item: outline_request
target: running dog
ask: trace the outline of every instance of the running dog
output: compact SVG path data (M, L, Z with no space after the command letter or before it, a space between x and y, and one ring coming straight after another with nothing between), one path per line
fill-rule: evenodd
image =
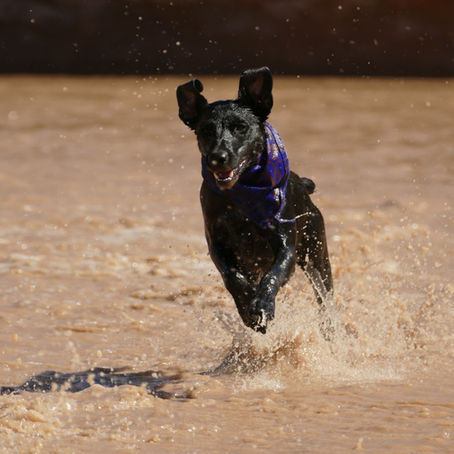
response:
M256 331L266 333L268 324L275 316L275 299L279 290L289 279L298 263L313 285L321 316L320 329L326 340L331 339L334 331L327 309L327 299L331 296L333 287L323 217L309 197L315 187L313 182L290 171L286 152L279 134L267 121L273 105L272 89L273 81L270 69L264 67L245 71L240 77L238 99L208 103L202 94L203 86L197 78L177 87L177 97L180 119L195 132L201 156L203 181L200 194L205 226L205 232L211 258L222 276L226 288L232 296L244 324Z

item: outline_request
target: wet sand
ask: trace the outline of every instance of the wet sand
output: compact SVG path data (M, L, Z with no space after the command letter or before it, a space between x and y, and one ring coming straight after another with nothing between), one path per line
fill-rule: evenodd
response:
M302 273L298 271L278 296L276 319L265 337L243 328L233 304L207 254L198 197L200 181L199 157L193 135L178 119L174 88L187 78L123 78L0 77L0 190L1 198L0 235L0 386L16 386L47 369L68 373L96 367L126 368L133 373L150 370L181 377L161 389L184 398L159 399L144 386L103 387L96 383L79 393L61 391L0 396L0 452L86 453L109 452L276 452L341 453L353 451L380 453L454 453L454 307L453 260L454 80L327 79L279 78L275 81L275 106L270 119L285 141L293 170L316 181L315 202L324 214L335 283L335 302L339 312L339 335L331 346L319 334L314 296ZM203 79L208 100L233 97L237 88L237 78ZM217 367L228 354L238 360L216 377L197 374Z

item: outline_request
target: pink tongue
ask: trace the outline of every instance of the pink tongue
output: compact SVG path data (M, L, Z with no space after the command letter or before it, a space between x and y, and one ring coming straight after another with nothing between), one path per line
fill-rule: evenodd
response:
M229 178L233 176L233 170L229 170L231 171L221 172L216 172L216 176L221 179L224 179Z

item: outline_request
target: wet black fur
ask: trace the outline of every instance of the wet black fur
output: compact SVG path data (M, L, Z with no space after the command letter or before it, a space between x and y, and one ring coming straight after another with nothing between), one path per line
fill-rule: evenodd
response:
M276 223L276 229L262 229L246 217L244 213L221 195L211 190L206 183L202 184L200 196L205 224L205 232L211 258L221 274L227 289L233 297L243 322L254 330L265 333L268 322L275 317L275 299L280 287L288 281L297 264L303 269L313 286L322 316L321 331L328 340L332 333L332 325L326 314L325 300L332 293L332 279L322 215L310 198L315 186L312 181L291 172L288 184L286 204L282 214L283 219L298 218L293 223ZM273 104L271 71L265 67L244 72L240 79L238 99L208 103L201 94L203 87L200 81L195 79L176 88L180 119L195 131L200 150L212 172L226 172L237 167L242 161L246 163L239 172L256 163L266 144L263 122L267 119ZM227 185L221 181L219 185L221 189Z

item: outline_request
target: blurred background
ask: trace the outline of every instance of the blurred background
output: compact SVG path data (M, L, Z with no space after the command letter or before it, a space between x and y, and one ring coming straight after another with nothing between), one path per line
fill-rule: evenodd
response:
M0 0L0 73L148 74L171 73L238 73L245 68L265 64L273 68L274 74L347 75L443 76L454 75L454 2L450 0L284 0L206 0Z

